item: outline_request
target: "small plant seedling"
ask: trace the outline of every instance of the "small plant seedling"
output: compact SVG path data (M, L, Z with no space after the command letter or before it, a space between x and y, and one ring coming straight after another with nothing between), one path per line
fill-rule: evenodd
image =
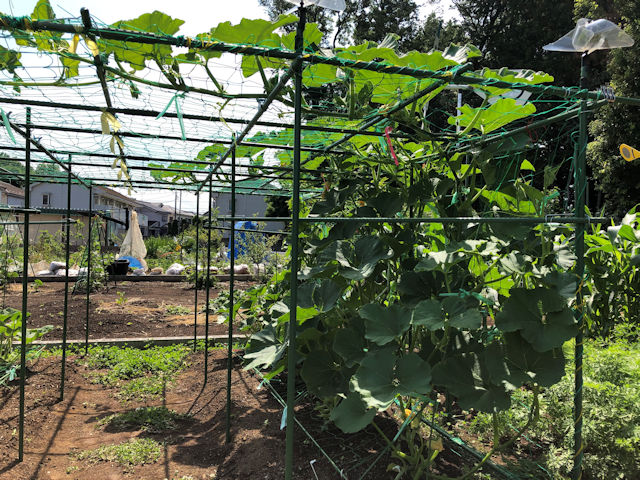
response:
M125 292L119 291L117 293L117 297L115 301L116 304L120 306L125 305L126 301L125 294Z
M187 315L191 313L191 309L182 305L166 305L165 310L166 308L166 313L170 315Z
M32 286L33 290L33 292L38 292L39 288L43 286L45 284L39 279L35 279Z

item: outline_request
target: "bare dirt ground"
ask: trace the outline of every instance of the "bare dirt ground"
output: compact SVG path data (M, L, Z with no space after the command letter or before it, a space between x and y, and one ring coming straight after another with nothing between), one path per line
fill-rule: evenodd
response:
M31 365L26 388L25 456L23 463L17 463L18 386L0 387L0 476L1 480L94 480L127 479L144 480L283 479L284 475L285 430L280 429L282 409L265 388L259 388L259 379L235 366L232 373L232 442L225 443L226 351L212 350L209 357L209 381L203 386L203 354L192 354L190 367L179 375L174 384L168 387L161 398L147 403L137 402L122 403L115 396L116 389L90 383L86 377L89 371L72 357L68 359L65 399L59 402L60 357L43 358ZM357 479L371 463L367 458L373 458L384 446L374 432L366 431L351 436L323 430L317 420L311 420L306 425L331 458L352 466L360 459L366 460L351 470L348 477ZM164 444L162 455L156 463L133 467L124 467L112 462L92 463L72 457L72 452L149 436ZM108 415L150 405L162 406L191 416L181 421L178 428L166 434L150 434L134 429L98 428L98 421ZM299 429L296 433L295 478L306 480L339 479L339 474ZM367 475L365 479L386 479L395 476L385 471L389 459L384 457ZM381 426L391 434L396 425L383 419ZM311 418L311 413L299 411L300 418Z
M111 282L108 287L91 294L89 314L89 339L103 338L192 336L194 331L194 291L184 283L162 282L123 282L115 285ZM64 297L64 283L46 283L36 289L29 287L28 304L29 317L28 324L29 328L53 325L55 329L42 339L49 340L62 338L62 332ZM67 334L69 340L84 340L86 319L86 293L69 294L68 326ZM22 285L10 284L3 298L3 305L20 309L22 300ZM205 293L202 289L198 294L198 316L197 335L205 335L205 315L202 311L205 303ZM218 323L218 316L210 313L209 334L226 334L228 326ZM222 282L211 289L210 298L215 299L221 289L228 289L228 283ZM248 282L237 282L236 290L248 289L252 284ZM182 307L178 313L174 313L176 307Z

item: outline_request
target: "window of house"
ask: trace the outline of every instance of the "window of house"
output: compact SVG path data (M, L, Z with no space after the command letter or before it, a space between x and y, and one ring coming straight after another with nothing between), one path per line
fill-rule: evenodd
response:
M51 204L51 195L50 193L46 193L42 195L42 205L45 206L50 206Z
M93 194L93 205L96 206L100 205L100 196L96 194Z
M163 215L162 217L162 221L165 222L169 221L168 220L168 215Z

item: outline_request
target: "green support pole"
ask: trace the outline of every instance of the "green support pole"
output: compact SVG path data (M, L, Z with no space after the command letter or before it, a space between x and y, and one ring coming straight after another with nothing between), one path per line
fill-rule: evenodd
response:
M289 310L290 308L290 319L288 327L288 344L286 427L286 443L285 480L293 480L293 474L294 436L295 420L294 412L296 391L295 385L297 360L296 353L297 299L298 277L298 249L300 194L301 133L302 113L302 64L297 64L294 70L294 139L293 178L291 232L290 243L291 247L290 272L290 284L291 292ZM306 11L302 3L298 10L299 21L297 27L295 39L295 50L298 55L302 55L304 44L303 39L306 17Z
M59 400L63 400L64 395L66 360L67 335L68 313L69 274L70 250L70 226L71 204L71 167L70 165L67 177L67 202L66 217L65 240L65 277L64 296L63 319L62 342L62 352L61 375L60 391ZM69 155L69 161L71 161L71 157Z
M572 473L572 479L577 480L582 479L583 443L582 435L583 423L583 353L584 331L584 310L582 288L584 276L585 264L584 258L585 248L584 237L586 224L579 222L576 226L575 244L576 262L575 272L579 282L576 294L576 306L575 313L578 323L578 332L575 338L574 403L573 413L574 423L574 461ZM575 186L575 218L585 218L586 172L586 152L588 137L587 126L588 114L586 100L582 100L579 118L579 133L578 154L575 158L574 172ZM586 53L583 53L581 62L580 89L585 88L587 73Z
M194 330L193 351L196 352L197 336L197 328L198 306L198 279L199 271L198 273L199 266L198 262L199 258L199 241L200 221L199 214L200 196L199 191L196 195L196 236L195 259L195 282L194 305Z
M93 196L92 186L89 186L89 206L88 243L87 271L86 282L86 296L85 329L85 356L88 352L89 334L90 302L91 278L92 254L92 239L93 231L92 233L93 213L93 204L92 200Z
M29 242L29 230L30 186L31 150L31 108L27 106L26 113L26 120L25 137L26 141L25 164L25 197L24 204L25 210L24 214L23 241L23 277L22 281L21 338L21 359L19 397L19 434L18 457L19 462L23 462L24 444L25 391L26 373L27 324L28 282Z
M208 342L209 326L210 310L209 306L210 298L210 284L211 238L211 229L208 229L207 236L207 260L206 264L207 266L205 292L206 290L205 299L206 299L205 306L205 337L204 360L204 384L206 385L208 378ZM209 180L208 216L208 223L211 224L212 208L212 176Z
M236 149L234 145L231 154L231 165L232 169L231 178L231 217L230 240L230 278L229 289L230 293L229 302L228 346L227 371L227 394L226 417L226 442L230 444L231 438L231 434L230 430L231 422L231 380L232 368L233 346L233 326L235 314L234 309L235 265L235 255L236 251L235 240L235 222L236 206L235 191L236 173L235 169L236 165ZM235 133L233 138L235 142Z

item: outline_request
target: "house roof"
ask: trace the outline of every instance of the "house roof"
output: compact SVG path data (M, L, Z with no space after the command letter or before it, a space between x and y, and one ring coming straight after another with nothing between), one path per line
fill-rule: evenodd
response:
M24 197L24 190L11 184L6 182L0 181L0 189L5 191L8 194L13 196Z
M131 197L127 196L107 187L101 186L96 187L101 190L105 194L122 200L126 202L135 206L140 206L141 202Z
M154 210L158 212L164 212L162 213L172 214L176 213L175 209L168 204L160 203L149 202L137 200L138 203L149 208ZM181 216L187 216L191 217L196 214L193 212L178 209L177 214Z

